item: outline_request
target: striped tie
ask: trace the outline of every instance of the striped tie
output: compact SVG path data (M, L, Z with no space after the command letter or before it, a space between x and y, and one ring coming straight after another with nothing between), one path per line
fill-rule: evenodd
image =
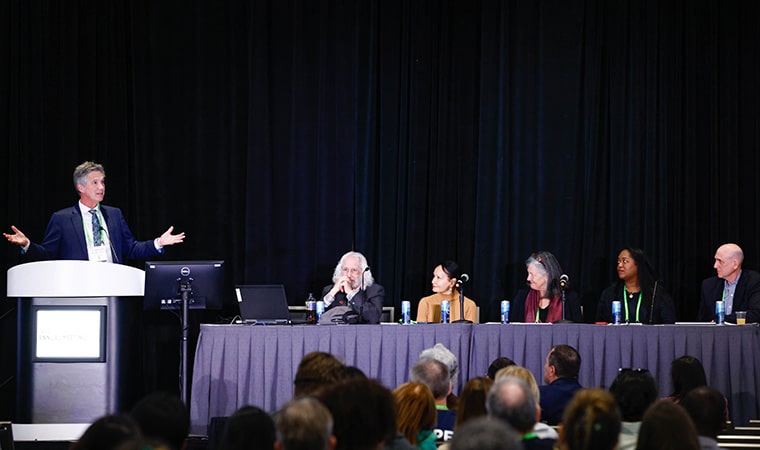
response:
M94 246L98 246L103 245L103 240L101 234L101 225L98 217L97 210L93 209L88 211L92 214L92 224L93 242Z

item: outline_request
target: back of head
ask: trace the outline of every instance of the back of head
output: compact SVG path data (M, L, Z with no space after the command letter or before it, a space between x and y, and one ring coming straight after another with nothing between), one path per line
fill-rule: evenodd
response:
M698 358L689 355L685 355L674 360L671 365L671 379L673 386L673 392L672 396L677 400L694 388L707 385L706 376L702 363Z
M259 408L251 406L244 406L236 411L226 422L220 446L220 448L227 450L242 450L254 448L271 449L273 446L276 438L275 433L274 421L269 414Z
M503 421L511 426L520 433L526 433L532 430L537 420L537 403L527 384L518 378L506 376L496 381L488 394L486 406L489 416Z
M436 343L433 347L423 350L420 354L418 359L434 359L444 364L447 368L449 377L452 381L455 380L458 373L458 362L456 356L446 347L440 343Z
M550 366L554 366L556 369L556 375L560 378L577 378L580 370L581 358L576 349L568 345L561 344L553 347L550 352L548 361Z
M318 391L317 398L329 409L334 421L334 434L337 440L337 450L367 450L374 449L380 444L391 440L396 434L395 407L392 393L378 382L370 379L353 379L336 384L330 385Z
M492 362L489 366L487 373L487 377L493 380L496 378L496 374L499 370L509 366L515 365L515 362L509 358L505 357L499 357L492 361Z
M396 419L398 431L402 433L411 444L417 445L417 437L420 431L425 430L432 430L436 423L437 418L437 414L434 397L429 388L425 384L416 382L408 382L403 384L393 391L397 414Z
M89 426L78 440L71 445L71 450L114 450L123 446L131 449L131 443L140 444L142 436L138 425L131 417L123 415L107 415L98 419Z
M523 446L518 434L507 425L500 421L487 417L483 417L470 420L458 428L451 441L451 450L522 450Z
M325 406L314 398L305 397L288 401L277 414L275 420L278 440L281 444L283 450L326 450L330 449L333 430L333 421L332 416Z
M476 377L468 380L462 390L459 400L456 417L455 428L460 426L463 423L474 418L487 415L486 404L486 400L490 389L493 384L493 380L486 377Z
M725 427L725 413L726 401L723 395L718 391L705 385L694 389L689 392L681 399L680 404L686 411L693 421L699 435L710 437L716 440L718 434L722 432Z
M612 395L603 389L593 388L579 390L565 409L560 434L560 440L568 450L611 450L616 446L621 428L621 419L619 410Z
M510 365L498 371L495 378L497 380L503 377L512 376L520 379L526 383L534 397L537 404L540 404L540 391L538 385L534 376L530 370L522 366L516 365Z
M343 364L334 356L329 353L323 352L312 352L305 355L300 362L295 374L294 383L294 397L311 394L322 387L327 384L332 384L343 378L346 374Z
M658 398L658 390L654 379L648 371L639 369L621 369L618 375L610 387L610 391L614 397L621 411L623 421L630 422L640 422L647 408Z
M190 419L188 410L178 396L162 392L153 392L142 399L132 408L131 415L135 420L146 438L157 438L165 442L175 450L182 449L189 432Z
M667 450L671 449L692 450L700 449L695 426L686 412L682 407L666 399L661 399L652 404L644 415L639 432L636 450Z
M451 385L447 367L440 361L433 359L424 358L417 361L410 370L410 380L414 382L419 382L427 385L430 389L436 401L440 401L446 397L450 391Z

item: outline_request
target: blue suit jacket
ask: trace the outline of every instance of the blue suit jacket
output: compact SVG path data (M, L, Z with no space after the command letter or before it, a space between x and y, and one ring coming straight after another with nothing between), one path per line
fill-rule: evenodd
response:
M760 273L750 270L742 270L741 275L737 284L734 295L732 314L725 316L725 321L735 323L735 311L747 311L746 323L753 323L760 322ZM698 320L707 322L715 319L715 301L721 300L723 294L724 284L724 280L716 277L711 277L703 280L701 288L701 297L700 306L698 314Z
M85 237L82 215L78 204L55 212L48 223L42 243L38 244L32 243L24 256L29 260L88 260L87 245ZM124 258L144 260L158 255L162 252L155 249L153 240L145 241L137 241L133 236L119 208L106 206L101 204L100 209L105 220L112 247L113 263L124 263Z

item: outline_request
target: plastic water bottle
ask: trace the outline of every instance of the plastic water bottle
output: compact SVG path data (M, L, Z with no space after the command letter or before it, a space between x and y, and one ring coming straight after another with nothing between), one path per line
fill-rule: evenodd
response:
M408 301L402 301L401 306L401 323L404 324L409 324L410 322L410 302Z
M723 325L725 321L725 305L724 301L716 301L715 309L716 323L716 324L721 325Z
M509 322L510 302L506 300L502 300L504 301L501 301L501 323L504 324L508 324Z
M444 299L441 303L441 323L449 323L450 311L450 301Z
M613 301L612 304L612 323L615 325L619 325L621 322L621 302L619 301Z
M317 322L316 305L317 301L316 300L310 292L306 302L306 307L305 324L316 324Z

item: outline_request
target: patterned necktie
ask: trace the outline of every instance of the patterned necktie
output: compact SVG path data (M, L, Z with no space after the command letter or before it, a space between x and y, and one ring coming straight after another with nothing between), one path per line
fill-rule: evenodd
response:
M101 234L101 225L97 214L97 210L93 209L88 211L92 214L92 224L93 242L94 246L98 246L103 245L103 240Z

